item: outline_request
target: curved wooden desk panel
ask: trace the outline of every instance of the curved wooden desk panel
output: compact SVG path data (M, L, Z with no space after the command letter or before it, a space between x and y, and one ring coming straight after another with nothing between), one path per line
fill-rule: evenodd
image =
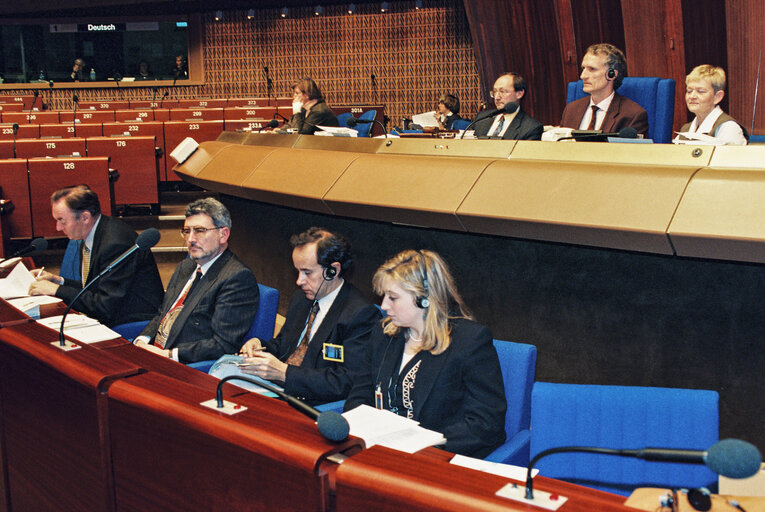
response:
M700 168L708 165L715 148L711 146L697 146L662 144L620 143L576 142L554 142L518 141L512 153L511 159L539 159L543 160L608 163L616 167L626 164L649 166L661 165L666 166L679 166Z
M498 159L506 159L512 153L517 141L511 140L470 140L433 138L429 139L393 138L387 140L385 144L381 146L379 152L385 154L401 154L439 156L459 156Z
M368 138L337 137L317 136L300 136L293 147L303 149L318 149L328 151L348 151L356 153L376 153L388 142L384 139Z
M250 148L236 144L231 144L215 141L201 143L194 153L183 163L174 167L174 171L183 175L186 180L204 188L214 188L221 191L226 190L234 195L241 195L241 183L274 148Z

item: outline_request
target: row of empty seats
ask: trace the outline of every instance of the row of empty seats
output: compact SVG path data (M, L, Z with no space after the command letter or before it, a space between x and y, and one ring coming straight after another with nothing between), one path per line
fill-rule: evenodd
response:
M265 106L291 107L292 97L267 98L263 97L241 98L223 98L175 99L157 98L156 94L152 99L140 100L114 100L80 101L79 108L86 109L104 110L166 108L197 108L216 107L214 108ZM30 110L34 108L41 108L43 101L42 97L37 97L33 95L0 95L0 111L7 110L15 110L19 104L23 106L19 110Z
M170 108L164 107L153 109L86 110L81 109L62 111L36 111L0 112L0 121L4 124L11 124L15 123L20 125L33 124L73 123L76 118L76 123L111 122L126 122L142 120L156 120L160 121L179 120L223 120L270 119L281 116L287 118L291 113L291 109L272 107L238 107L216 108Z

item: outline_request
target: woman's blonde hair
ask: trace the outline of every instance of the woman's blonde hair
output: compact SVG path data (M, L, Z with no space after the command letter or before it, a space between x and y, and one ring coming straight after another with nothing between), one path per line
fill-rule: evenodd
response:
M423 310L425 325L420 349L429 351L435 355L442 353L449 347L450 341L449 318L465 318L472 319L472 315L466 307L456 288L453 278L445 262L436 252L424 250L405 250L390 259L378 268L373 278L373 286L376 293L383 296L386 280L391 279L404 290L413 294L416 302ZM393 324L387 317L383 322L384 332L391 337L399 334L401 328ZM423 307L425 300L427 300L427 307Z
M711 83L715 93L721 90L725 90L726 84L726 75L724 70L720 67L705 64L703 65L696 66L686 78L686 86L690 81L707 80Z

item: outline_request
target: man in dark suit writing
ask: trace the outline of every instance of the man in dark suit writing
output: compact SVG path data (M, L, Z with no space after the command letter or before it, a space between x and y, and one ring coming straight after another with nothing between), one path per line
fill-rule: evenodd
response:
M580 76L583 82L583 89L589 96L573 101L566 106L562 115L561 126L581 130L600 130L604 132L617 132L626 127L633 127L639 134L648 135L648 119L646 111L639 105L631 100L615 92L627 75L626 59L621 50L607 43L590 45L582 61L582 72Z
M30 286L30 295L54 295L69 304L85 285L97 276L115 259L134 245L138 234L123 221L102 214L99 199L96 193L86 184L59 189L51 196L52 214L56 222L56 229L63 232L70 240L82 240L80 260L82 280L78 281L68 279L43 271L36 274L36 282ZM163 288L154 258L149 250L138 250L89 288L77 301L74 308L108 326L151 319L162 299Z
M183 363L187 363L218 358L224 354L238 351L257 311L259 295L257 281L252 273L228 248L231 225L230 214L223 204L211 197L191 202L186 209L184 226L181 230L190 256L179 264L172 276L160 310L136 339L136 344Z
M474 135L479 138L495 138L507 140L540 140L543 130L543 125L538 121L524 112L520 106L520 102L526 93L527 87L525 79L517 73L509 72L498 77L491 92L495 105L497 109L506 109L506 105L514 104L518 105L509 112L501 112L497 115L476 121L474 125ZM480 111L476 117L481 116Z
M357 289L343 278L352 264L351 246L344 237L321 228L314 227L291 238L293 263L298 275L297 284L300 288L291 298L284 325L278 335L272 340L251 339L244 345L242 352L250 366L243 368L244 372L284 384L285 392L316 402L344 399L352 386L352 375L359 367L366 349L366 340L374 325L382 317L377 308L369 303Z

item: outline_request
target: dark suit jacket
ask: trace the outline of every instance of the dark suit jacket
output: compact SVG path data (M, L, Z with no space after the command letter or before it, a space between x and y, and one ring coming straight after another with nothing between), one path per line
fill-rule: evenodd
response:
M339 126L338 119L332 111L322 99L310 109L307 119L306 116L306 109L304 108L298 113L292 115L286 127L295 129L301 134L312 134L317 131L316 126Z
M360 292L349 282L345 281L319 327L312 337L302 364L298 366L290 365L286 371L285 392L316 402L328 402L345 398L352 385L352 375L360 367L363 360L369 333L381 317L379 310L368 302ZM284 325L278 335L272 340L261 340L267 351L284 362L295 349L306 323L313 301L307 299L302 291L298 290L291 297ZM344 363L325 360L323 354L324 342L344 346Z
M617 132L626 127L633 127L639 133L647 137L648 133L648 120L646 111L638 104L616 92L607 112L600 129L604 132ZM568 103L565 107L560 125L566 127L577 129L589 105L590 99L589 95Z
M180 362L187 363L218 358L225 354L235 353L241 348L244 336L251 326L258 306L259 294L257 282L253 274L228 248L213 264L187 297L182 310L172 327L165 348L170 349L177 347ZM196 268L196 263L188 257L178 265L169 283L161 309L140 335L154 339L161 320L178 297L191 274Z
M163 296L163 287L154 258L150 250L139 250L134 253L88 289L74 304L74 309L93 317L108 326L149 319L155 314ZM134 245L137 234L131 227L121 220L107 216L101 215L94 237L90 260L91 266L86 284L92 281L115 259ZM65 279L64 285L58 288L56 295L69 305L83 286L81 281Z
M448 349L438 356L424 351L417 354L407 366L407 371L420 357L421 361L410 396L413 402L413 418L425 428L440 432L448 439L443 448L451 452L477 457L485 457L504 442L505 436L504 428L506 405L503 382L497 354L488 328L470 320L456 319L451 322L451 343ZM389 339L384 333L380 325L371 333L365 368L355 378L354 385L345 404L345 411L362 404L374 406L374 392L377 382L381 384L384 409L390 409L388 388L397 383L401 389L399 370L405 342L404 334Z
M543 132L543 125L538 121L527 114L520 108L517 114L504 134L502 140L540 140ZM476 137L486 137L494 120L494 116L479 120L475 123L473 128Z

